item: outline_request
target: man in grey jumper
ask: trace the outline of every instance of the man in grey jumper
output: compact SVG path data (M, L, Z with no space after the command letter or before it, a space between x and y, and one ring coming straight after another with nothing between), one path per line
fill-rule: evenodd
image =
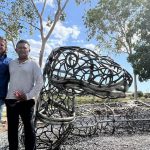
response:
M35 61L29 58L30 46L30 44L25 40L20 40L17 44L15 49L17 54L18 54L18 58L12 61L9 65L10 79L9 88L6 99L7 112L8 128L8 132L9 150L18 150L18 133L19 115L21 118L24 126L25 138L25 150L34 150L36 149L35 136L34 124L33 120L33 116L35 101L37 98L43 85L43 79L40 67L39 66Z

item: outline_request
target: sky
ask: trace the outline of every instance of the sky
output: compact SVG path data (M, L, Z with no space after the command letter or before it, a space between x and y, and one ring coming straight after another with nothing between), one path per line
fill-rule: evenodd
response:
M91 4L82 4L78 6L75 4L74 0L70 0L65 9L66 17L64 22L58 22L53 32L46 45L46 47L44 55L44 61L42 62L46 62L45 61L52 50L57 47L62 46L78 46L94 50L97 43L97 41L93 39L89 41L87 39L87 30L84 25L84 23L82 17L84 14L85 10L89 9L89 8L94 6L94 1L96 0L93 0ZM32 36L27 35L23 35L24 39L28 40L31 46L31 50L30 55L38 61L39 53L39 49L41 45L40 35L39 32L35 32ZM102 52L101 55L107 55L112 58L116 62L121 65L121 67L125 69L130 73L132 74L132 69L131 65L127 62L127 56L124 52L124 54L115 54L111 52L110 53L106 53ZM138 91L149 92L150 92L150 82L141 82L143 83L138 82ZM17 58L16 57L15 53L12 53L13 49L11 44L9 42L8 49L8 56L15 58ZM47 6L47 10L51 9L55 10L54 1L56 0L47 0L48 5ZM46 17L44 21L44 27L46 33L48 31L48 27L46 25ZM129 91L134 91L133 83L132 85L129 89ZM38 4L40 9L40 7L42 0L39 0Z

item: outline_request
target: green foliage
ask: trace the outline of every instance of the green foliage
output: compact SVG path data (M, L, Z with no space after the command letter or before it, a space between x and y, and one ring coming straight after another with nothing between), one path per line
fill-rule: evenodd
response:
M150 60L150 6L149 2L146 6L146 8L147 8L143 17L142 20L141 25L140 23L139 28L141 31L141 41L136 45L135 52L134 54L129 55L128 60L132 65L134 69L135 75L136 73L139 77L140 82L141 81L145 81L149 79L150 79L150 66L149 68Z
M142 91L137 91L137 96L140 98L144 96L142 95L144 95ZM132 95L134 98L134 93Z
M92 2L90 1L92 0L75 0L77 4L78 5L82 3Z
M150 64L149 66L150 62L150 44L149 46L141 45L141 46L137 48L136 52L128 57L128 61L131 62L132 66L133 66L135 74L137 74L139 78L139 81L145 81L149 79L150 79Z
M8 40L11 40L19 38L19 36L25 32L30 32L30 29L29 24L31 23L35 24L36 17L36 13L34 10L30 1L18 0L2 0L4 1L0 1L0 29L4 31ZM7 12L6 10L7 8Z
M90 95L87 95L83 96L76 96L75 98L77 106L78 105L88 104L92 104L99 103L99 104L106 103L121 102L128 102L130 99L130 97L123 98L111 99L105 99L99 98L95 96ZM132 98L133 100L133 97Z
M138 91L137 94L138 97L142 97L143 96L143 92L142 91Z
M119 52L123 51L129 53L127 54L131 54L139 40L135 40L135 35L140 36L141 34L139 28L138 28L141 23L144 14L146 10L145 5L149 1L147 0L98 0L98 2L94 9L93 7L87 11L84 17L84 21L89 33L88 35L89 39L94 38L98 41L100 47L106 49L113 49Z
M66 13L64 11L60 16L60 20L63 21L65 21L66 15Z
M144 97L146 98L150 98L150 93L144 93Z
M76 96L77 105L78 103L79 105L82 104L89 104L98 103L102 103L102 99L98 98L94 96Z

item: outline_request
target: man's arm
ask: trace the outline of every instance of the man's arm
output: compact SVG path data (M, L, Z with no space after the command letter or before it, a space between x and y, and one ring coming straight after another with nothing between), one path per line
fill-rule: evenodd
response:
M33 73L34 83L35 83L33 87L29 93L26 93L26 96L27 100L32 99L37 99L38 96L43 86L43 76L41 70L41 69L35 62L34 64L34 69Z
M43 86L43 76L41 75L42 76L38 76L35 81L35 85L34 86L30 92L26 94L26 98L27 100L32 99L37 99L38 96Z

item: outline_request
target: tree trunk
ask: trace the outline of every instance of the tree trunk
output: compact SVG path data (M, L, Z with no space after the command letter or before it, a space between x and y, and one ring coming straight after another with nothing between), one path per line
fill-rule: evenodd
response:
M42 44L40 52L39 61L39 66L42 67L43 57L44 52L46 43L46 41L43 41Z
M137 82L136 75L137 74L133 73L134 86L134 100L137 100Z

